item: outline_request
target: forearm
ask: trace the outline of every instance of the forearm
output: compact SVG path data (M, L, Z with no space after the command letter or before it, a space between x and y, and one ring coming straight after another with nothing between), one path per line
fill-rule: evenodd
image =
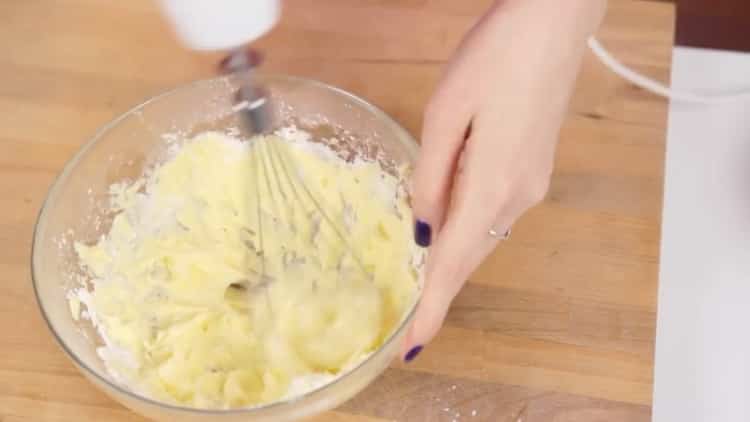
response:
M518 130L526 130L521 127L531 123L541 131L553 130L560 125L569 101L586 47L586 41L598 28L603 18L606 7L606 0L567 0L563 2L556 0L506 0L496 2L488 12L464 40L464 44L475 44L483 47L459 48L458 60L484 62L488 69L479 71L483 85L495 86L502 96L484 100L494 104L494 108L505 113L505 120L513 116L519 126ZM474 55L487 57L483 59L464 57ZM534 122L522 121L534 118Z
M606 10L607 0L502 0L495 3L485 18L493 29L494 36L510 39L517 50L513 53L521 61L515 62L527 67L544 65L549 66L555 63L563 64L572 61L577 63L585 50L586 40L597 31L603 19Z
M493 5L488 16L493 16L492 19L506 20L504 16L513 15L515 20L526 21L532 26L559 37L557 41L566 41L577 42L584 41L596 31L603 20L607 5L607 0L497 0Z

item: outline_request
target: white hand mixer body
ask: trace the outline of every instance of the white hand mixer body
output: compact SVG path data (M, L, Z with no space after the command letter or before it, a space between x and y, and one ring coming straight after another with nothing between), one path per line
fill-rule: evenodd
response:
M245 81L237 93L238 112L242 109L246 128L252 133L265 133L271 129L272 122L269 103L268 92L252 78L253 69L259 64L249 59L246 46L272 29L279 20L281 9L280 0L159 0L163 11L181 42L190 49L200 51L231 51L222 70L228 72L243 72L246 76Z
M182 43L193 50L208 51L234 50L240 48L262 36L272 29L279 20L281 9L280 0L159 0L162 9Z

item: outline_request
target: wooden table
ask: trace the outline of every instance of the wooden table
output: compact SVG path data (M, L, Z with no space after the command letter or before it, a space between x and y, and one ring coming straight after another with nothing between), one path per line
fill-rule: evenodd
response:
M397 363L360 396L316 421L649 421L651 397L660 212L667 103L621 81L588 56L563 134L549 199L529 213L516 226L512 241L504 244L471 279L456 301L438 338L411 365ZM212 75L218 56L196 56L178 48L150 0L0 1L0 174L0 421L135 421L141 419L103 395L80 376L49 334L33 300L29 269L31 233L38 209L52 180L75 150L102 124L148 96L187 81ZM297 0L289 2L281 27L261 43L268 53L268 69L320 79L361 95L386 110L414 134L419 133L421 112L441 68L461 36L490 0L455 1L451 0ZM668 79L674 13L672 4L652 1L614 0L600 37L625 63L658 79Z

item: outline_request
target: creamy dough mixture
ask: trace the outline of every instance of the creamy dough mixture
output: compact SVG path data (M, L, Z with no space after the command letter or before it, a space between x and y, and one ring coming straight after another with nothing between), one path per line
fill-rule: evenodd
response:
M117 212L109 232L93 245L75 244L81 262L93 279L93 290L86 294L87 311L107 344L99 351L110 372L127 385L157 399L204 408L229 408L263 404L289 395L289 387L303 376L333 376L362 360L389 336L416 298L418 272L412 262L419 254L411 239L411 212L394 178L374 162L347 163L320 145L272 136L254 138L246 143L219 133L204 133L186 143L174 156L136 183L112 187L112 211ZM70 304L74 314L80 312L77 298Z

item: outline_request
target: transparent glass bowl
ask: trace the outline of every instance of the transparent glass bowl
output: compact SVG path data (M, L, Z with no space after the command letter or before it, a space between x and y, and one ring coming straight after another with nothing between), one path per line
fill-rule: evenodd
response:
M166 421L288 421L310 416L335 407L358 393L385 369L396 355L416 307L417 299L394 332L380 348L357 366L331 383L297 398L253 408L226 410L208 410L177 406L150 399L119 384L108 374L95 350L102 342L87 320L73 321L67 296L70 290L81 286L81 276L73 246L74 241L94 242L108 230L112 216L105 211L109 186L115 182L137 178L147 168L165 157L168 147L188 136L205 130L238 131L238 115L232 112L233 99L241 80L239 74L190 84L144 102L105 126L68 162L50 190L38 217L33 240L32 263L33 284L40 309L55 338L85 376L92 382L122 404L149 418ZM414 162L417 150L416 142L402 127L376 107L347 92L315 81L285 76L258 75L271 93L277 124L295 124L310 131L317 140L323 140L334 134L345 141L339 147L341 154L354 152L371 157L377 157L389 168Z

